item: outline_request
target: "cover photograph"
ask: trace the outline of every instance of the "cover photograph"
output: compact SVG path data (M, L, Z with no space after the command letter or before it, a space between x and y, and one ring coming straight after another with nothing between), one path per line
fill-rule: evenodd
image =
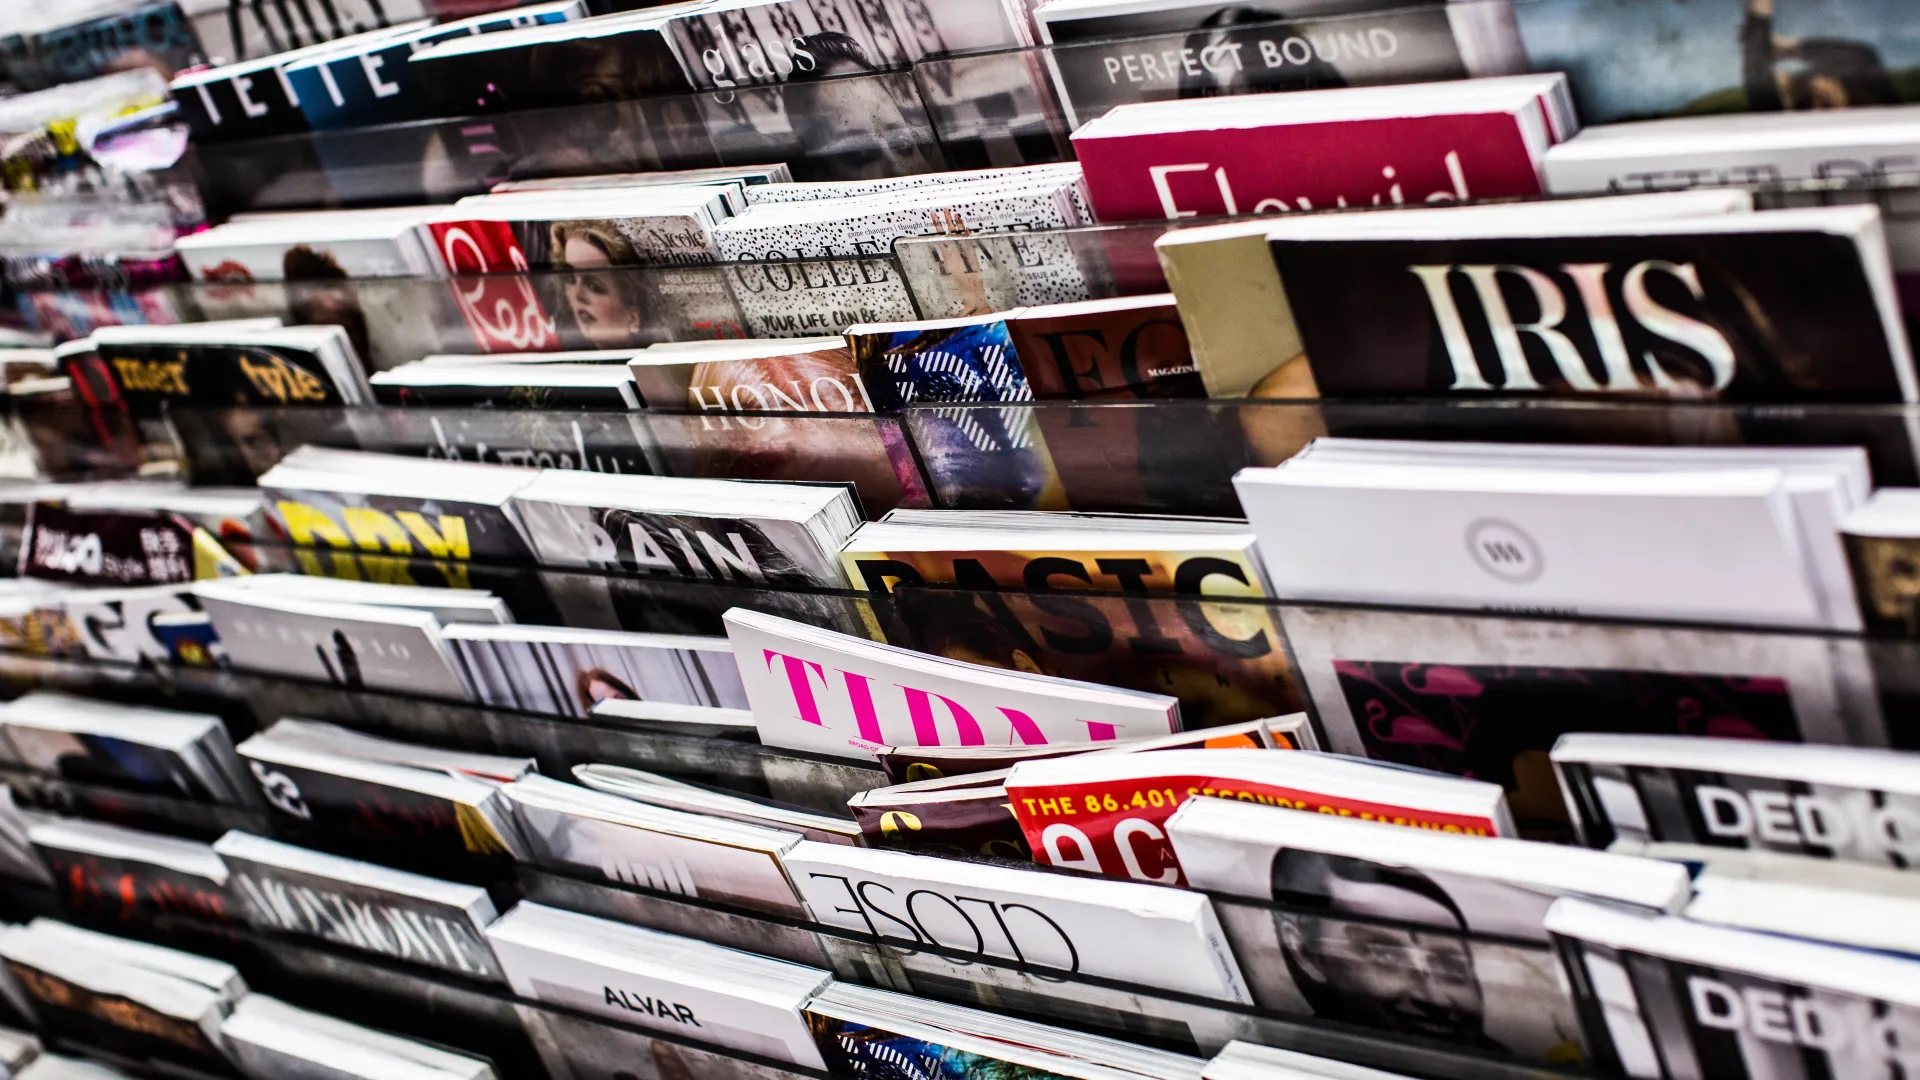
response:
M1920 40L1909 33L1903 0L1715 0L1677 5L1658 0L1551 0L1515 5L1515 15L1528 57L1537 69L1567 71L1581 116L1591 124L1686 114L1829 109L1898 104L1915 100L1914 72L1920 68Z
M1796 635L1744 634L1642 626L1586 624L1496 616L1386 613L1294 606L1281 612L1303 689L1311 697L1331 750L1500 783L1524 836L1572 842L1573 824L1547 754L1566 731L1723 736L1767 742L1832 742L1884 747L1888 739L1865 650L1859 641Z
M1299 712L1305 691L1289 658L1274 610L1263 604L1178 596L1112 596L1000 592L1021 580L975 577L970 566L951 579L959 588L900 588L873 605L880 637L889 644L955 660L1180 697L1184 721L1195 729Z
M1215 905L1258 1005L1273 1011L1447 1043L1540 1064L1586 1060L1579 1015L1563 981L1558 958L1538 928L1553 898L1504 884L1283 848L1270 862L1274 906L1220 901ZM1522 938L1511 931L1530 919L1536 930Z
M725 638L538 627L466 625L446 628L443 636L482 703L532 712L585 719L601 701L622 700L723 708L745 708L748 701Z

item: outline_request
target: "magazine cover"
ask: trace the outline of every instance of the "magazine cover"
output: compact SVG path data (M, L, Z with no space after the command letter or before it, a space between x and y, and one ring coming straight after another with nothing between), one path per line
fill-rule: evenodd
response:
M1001 960L1240 1004L1252 1003L1239 965L1226 944L1210 898L1197 893L1138 883L1058 874L1049 871L805 841L782 860L813 914L826 924L908 945L933 944L987 965ZM901 906L908 895L924 897L909 911ZM1117 940L1129 943L1125 950L1102 946Z
M1504 72L1480 69L1471 39L1462 46L1445 6L1404 0L1397 2L1315 6L1319 19L1287 19L1294 6L1280 3L1218 3L1042 23L1052 38L1050 65L1071 125L1076 127L1122 104L1214 96L1447 80ZM1507 40L1507 52L1518 53L1518 41Z
M1299 712L1305 698L1272 609L1262 604L1160 596L1138 597L998 592L999 588L1021 584L954 575L955 589L901 589L871 602L877 638L891 644L955 660L1178 696L1185 726L1198 729Z
M467 701L471 695L441 637L439 624L431 613L407 609L299 601L276 596L216 595L205 590L197 595L234 667L321 682L350 689L377 689Z
M1885 746L1888 740L1866 653L1858 641L1792 635L1746 634L1459 615L1394 614L1305 607L1285 609L1281 616L1300 676L1333 751L1497 782L1507 789L1508 804L1524 836L1572 842L1575 834L1547 753L1561 734L1573 730L1728 736L1741 739Z
M917 41L902 39L903 28L896 28L885 6L848 0L762 0L756 3L723 4L717 12L684 14L669 21L668 33L689 81L698 89L723 90L741 86L902 68L918 57Z
M255 757L242 747L241 752L266 801L286 816L337 833L353 833L377 842L389 839L446 850L486 855L508 854L509 844L478 804L386 783Z
M483 888L449 883L231 832L214 845L230 870L230 888L242 905L248 921L259 928L321 938L340 945L438 969L472 979L504 982L504 977L482 930L494 917L494 907Z
M757 338L801 338L838 334L856 324L912 320L918 315L909 287L888 259L745 262L724 267L724 274L738 304L748 335Z
M34 827L30 832L33 848L45 862L67 911L116 922L137 923L171 915L222 923L239 919L222 864L209 845L89 823L70 825L58 822ZM100 836L106 830L123 835Z
M820 553L820 546L803 523L771 519L719 518L527 500L515 500L542 564L620 570L658 577L780 587L836 587L845 581L842 570Z
M1669 736L1578 733L1563 736L1553 749L1553 760L1585 844L1634 850L1657 845L1683 845L1709 864L1718 856L1764 852L1911 871L1920 852L1908 823L1920 818L1920 775L1909 755L1864 748L1746 742L1729 746L1712 740Z
M1733 1080L1814 1080L1819 1077L1859 1080L1896 1075L1904 1068L1906 1042L1901 1036L1920 1021L1914 958L1701 924L1569 898L1555 903L1547 924L1557 939L1594 1043L1593 1064L1606 1072L1642 1080L1712 1077Z
M883 1028L809 1010L808 1020L832 1074L847 1076L908 1076L930 1080L957 1080L986 1075L1013 1080L1075 1080L1069 1076L934 1042L897 1034Z
M1004 771L926 780L858 793L847 802L868 847L890 848L952 858L993 857L1029 862L1033 856L1002 783Z
M357 550L373 550L424 558L528 564L534 560L520 525L499 506L455 500L433 500L339 491L290 490L271 487L264 489L270 520L279 532L296 546Z
M160 0L150 3L121 5L110 13L37 32L30 37L31 60L17 64L11 55L7 60L8 75L24 89L37 90L99 77L133 67L152 66L168 79L180 71L209 59L182 8L175 0Z
M1215 907L1258 1005L1283 1014L1309 1016L1379 1031L1430 1039L1541 1064L1570 1064L1587 1060L1580 1022L1556 957L1540 928L1553 897L1486 879L1424 872L1283 847L1271 863L1274 905L1222 900Z
M723 708L746 708L746 696L732 654L723 638L633 635L598 631L515 627L502 629L449 628L445 637L483 704L524 711L583 719L591 716L594 705L603 700L635 700Z
M346 416L355 446L367 451L458 462L641 475L652 473L648 435L638 416L626 413L578 412L561 415L539 411L504 409L499 410L387 408L353 410Z
M542 865L594 875L622 884L761 911L804 922L809 916L779 862L780 852L802 839L799 833L719 820L706 815L683 813L534 777L509 786L505 791L535 861Z
M559 351L563 348L554 320L527 273L534 265L511 224L506 222L468 221L426 225L435 256L453 280L446 283L480 352L518 353Z
M635 419L649 434L664 475L816 483L853 483L862 509L872 517L899 507L930 508L932 500L915 454L899 418L874 416L714 416L648 412Z
M529 1040L551 1075L572 1080L805 1080L810 1074L789 1070L653 1035L528 1004L514 1004Z
M1908 25L1902 0L1715 0L1677 5L1655 0L1548 0L1514 5L1514 14L1533 69L1568 72L1580 118L1591 124L1700 113L1826 109L1908 103L1920 93L1920 40L1901 29Z
M886 746L941 745L950 739L964 745L1092 745L1167 734L1182 729L1178 700L1168 695L1126 690L943 659L736 607L725 614L726 627L763 743L867 761Z
M1885 317L1875 276L1879 226L1865 245L1851 236L1786 226L1769 229L1765 215L1753 215L1752 232L1422 241L1274 241L1272 246L1319 391L1326 398L1535 393L1562 396L1627 395L1684 400L1896 403L1911 399L1913 380L1903 332ZM1551 350L1529 352L1503 339L1506 322L1558 310ZM1488 264L1513 287L1495 313L1468 278ZM1576 282L1570 267L1599 276Z

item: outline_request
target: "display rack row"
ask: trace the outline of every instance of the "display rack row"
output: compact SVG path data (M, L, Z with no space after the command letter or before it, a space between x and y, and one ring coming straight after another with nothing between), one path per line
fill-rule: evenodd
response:
M1562 734L1573 731L1738 735L1763 740L1909 749L1920 745L1920 642L1826 634L1282 603L1244 598L900 587L890 594L782 591L560 570L531 570L396 556L258 548L259 567L383 582L487 590L506 601L519 622L590 629L720 636L728 609L754 610L933 655L1177 696L1186 726L1200 728L1309 711L1326 749L1499 782L1528 834L1570 839L1573 833L1558 786L1536 765ZM126 612L127 633L105 619L85 644L98 657L120 656L120 664L15 656L6 662L25 677L73 680L92 694L171 694L183 701L243 701L251 718L341 717L394 739L535 758L555 776L588 762L683 774L843 815L848 795L877 785L879 774L870 763L824 758L747 741L646 732L628 726L245 672L149 666L169 652L142 629L147 611ZM184 610L184 600L153 600L166 610Z
M607 103L414 122L200 146L198 153L216 212L418 201L446 201L508 179L789 161L798 180L837 180L1070 159L1067 134L1117 104L1200 96L1463 78L1498 66L1502 60L1465 55L1456 26L1510 16L1507 0L1466 0L1462 3L1397 5L1373 12L1312 19L1258 18L1202 33L1169 33L922 60L911 68Z
M521 899L720 944L830 971L838 979L1204 1057L1238 1039L1356 1062L1435 1080L1519 1080L1568 1075L1414 1037L1395 1036L1061 970L932 940L909 943L554 868L508 865L495 858L416 848L400 838L320 831L283 814L147 796L11 769L0 776L24 805L209 841L231 828L488 888L501 911ZM381 973L376 983L436 1004L448 993L469 1003L504 1001L500 991L440 973L347 953L319 943L204 922L204 912L176 895L150 893L140 882L111 882L69 872L57 876L58 897L29 896L35 914L51 909L84 924L135 936L159 936L170 945L234 960L255 948L291 949L303 977L338 964L340 982L351 987L369 965ZM717 776L708 765L748 749L730 741L696 762L683 753L689 741L633 731L601 733L601 747L627 746L617 757L685 779L754 791L739 771ZM100 690L100 675L121 694L150 702L159 676L106 672L0 656L0 681L14 691L32 687ZM1495 957L1488 994L1518 998L1556 962L1550 950L1538 943L1478 933L1454 935L1460 948ZM624 1043L645 1043L652 1037L578 1014L508 998L524 1021L528 1011L579 1025L580 1045L566 1053L603 1058ZM1249 949L1286 914L1273 906L1216 895L1213 900L1229 939ZM261 699L247 684L279 681L229 675L224 685L183 672L175 690L195 685L185 704L223 701L230 716L238 702L214 691L246 690L245 711L264 725L281 702ZM306 712L367 730L397 735L382 721L359 711ZM283 996L327 1009L324 989L308 985ZM768 784L775 794L818 790L818 773L804 784ZM680 1042L681 1048L740 1059L738 1052ZM878 770L849 770L869 773L860 789L885 783ZM543 770L571 755L542 754ZM392 1019L382 1019L380 1027L413 1031ZM363 694L332 703L367 705ZM574 1063L575 1075L605 1075ZM499 1053L461 1038L463 1047ZM472 747L470 734L450 741ZM351 1019L365 1013L330 1009ZM552 1051L536 1037L543 1058Z
M514 273L445 278L365 278L310 281L176 284L119 291L26 291L15 297L23 317L59 338L84 336L97 326L275 316L297 323L333 321L348 325L369 368L379 371L435 353L487 353L642 347L653 343L735 337L791 337L838 333L850 324L974 316L1026 306L1167 292L1168 285L1153 244L1169 231L1239 220L1244 216L915 237L857 256L796 251L791 258L738 263ZM1871 202L1879 207L1900 260L1912 245L1904 238L1920 215L1920 171L1882 171L1809 180L1743 183L1761 209ZM576 326L569 312L574 298L589 294L616 297L629 306L631 325ZM487 190L487 186L438 193L441 202ZM736 164L773 160L743 153ZM324 137L370 137L358 130Z
M1242 516L1231 482L1240 469L1284 463L1317 437L1410 438L1523 443L1601 443L1648 446L1863 446L1881 487L1920 484L1920 406L1819 405L1787 406L1609 401L1395 399L1363 400L1084 402L912 406L896 416L777 413L388 408L179 409L171 413L182 451L170 471L206 484L249 485L284 455L305 444L471 462L674 476L853 483L870 518L899 506L956 509L1035 509ZM26 405L29 431L56 441L40 447L43 460L63 460L53 474L65 479L125 476L125 457L98 458L94 416L67 404Z

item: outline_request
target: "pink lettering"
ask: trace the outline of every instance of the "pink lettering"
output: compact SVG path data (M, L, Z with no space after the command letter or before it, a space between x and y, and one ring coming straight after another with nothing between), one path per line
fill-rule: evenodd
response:
M816 662L806 661L800 658L765 650L765 656L770 672L776 659L783 662L785 673L799 710L797 719L825 728L824 721L807 672L808 667L820 677L824 689L826 678L822 665Z
M963 706L944 696L902 685L916 738L916 744L922 746L942 746L933 711L932 699L937 698L946 705L955 722L959 737L959 746L985 746L984 735L978 723Z
M875 707L870 678L848 671L841 671L852 705L861 738L876 744L884 743L880 721Z
M1089 734L1089 740L1094 742L1109 741L1117 741L1117 727L1111 724L1099 722L1082 720L1081 722L1087 726Z
M1034 720L1026 713L1006 707L1000 707L1000 711L1007 717L1012 726L1014 735L1023 745L1047 745L1048 741Z

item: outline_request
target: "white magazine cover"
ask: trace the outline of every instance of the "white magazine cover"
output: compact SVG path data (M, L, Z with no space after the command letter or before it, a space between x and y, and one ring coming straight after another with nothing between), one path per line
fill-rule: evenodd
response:
M999 959L1242 1004L1253 1002L1208 897L1196 892L1161 886L808 841L796 846L782 860L818 922L893 941L933 945L973 955L988 966ZM906 897L934 897L907 904Z
M861 639L736 607L724 619L763 744L869 760L880 748L905 746L1046 744L1089 745L1168 735L1181 729L1177 698L963 663Z
M491 706L584 719L591 716L599 702L614 700L661 702L678 705L744 709L749 701L725 638L544 627L463 625L445 628L443 636L479 700Z
M201 582L194 588L235 668L322 681L353 689L394 691L461 700L472 696L442 638L440 622L428 611L300 600L221 586L219 582Z
M1258 536L1259 549L1276 595L1282 599L1808 628L1827 625L1801 538L1787 473L1779 468L1734 469L1718 463L1683 472L1623 472L1598 464L1592 469L1424 465L1404 461L1242 470L1234 486Z
M263 994L252 994L240 1002L222 1027L228 1046L247 1076L284 1080L494 1080L496 1074L486 1060L444 1050L410 1039L351 1024L327 1015L295 1007Z
M655 806L535 775L503 788L537 864L604 875L610 881L806 920L807 911L781 865L780 856L804 838L798 833Z
M801 1012L809 998L832 980L828 972L647 929L524 902L487 928L487 936L515 993L529 999L578 1009L628 1025L666 1031L697 1042L723 1046L817 1069L825 1067Z

